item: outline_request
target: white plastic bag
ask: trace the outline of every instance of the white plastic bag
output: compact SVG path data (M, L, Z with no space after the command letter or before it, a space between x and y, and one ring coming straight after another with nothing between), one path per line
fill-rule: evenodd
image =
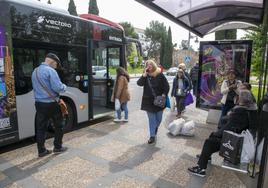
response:
M115 101L115 110L119 110L121 106L119 99L116 98Z
M185 122L186 121L182 118L178 118L180 119L177 119L173 121L169 124L167 128L168 128L169 132L174 136L178 135L179 134L181 129Z
M242 150L241 154L240 163L248 163L254 159L255 151L255 143L252 135L249 130L248 130L241 132L241 136L242 134L244 138Z
M262 154L264 142L264 137L258 146L257 149L257 159L256 161L259 165L261 162Z
M195 122L192 120L187 122L182 126L180 133L178 134L182 135L189 136L194 136L195 126Z
M171 97L171 102L170 100L171 105L171 109L170 107L171 112L174 112L175 110L175 104L176 106L175 101L175 97Z

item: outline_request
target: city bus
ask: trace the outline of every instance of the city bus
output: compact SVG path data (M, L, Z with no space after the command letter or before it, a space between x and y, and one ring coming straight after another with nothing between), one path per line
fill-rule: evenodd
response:
M121 26L100 17L86 14L79 17L70 15L67 11L54 8L39 2L31 2L24 0L0 0L0 146L6 145L26 138L35 136L35 114L34 99L31 79L31 75L35 67L44 61L45 55L49 52L55 53L59 56L63 68L58 72L62 82L68 86L66 92L61 95L68 107L69 115L65 128L66 130L70 130L79 123L84 122L109 115L114 112L114 105L110 99L112 94L115 78L115 69L120 66L126 67L125 51L127 39L124 35L124 31Z

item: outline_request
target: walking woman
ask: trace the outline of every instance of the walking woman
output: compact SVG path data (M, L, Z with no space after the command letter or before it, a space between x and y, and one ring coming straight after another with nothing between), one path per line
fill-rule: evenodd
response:
M120 104L120 108L117 110L116 111L116 118L113 120L116 122L121 122L119 121L128 122L128 110L127 103L130 99L130 95L128 89L128 83L130 79L129 75L125 69L121 67L120 67L116 69L117 74L116 81L112 97L112 101L114 101L119 100ZM124 112L124 118L125 119L121 120L121 114L123 110Z
M155 142L155 137L156 137L159 126L161 124L163 112L164 108L159 107L154 105L154 102L155 96L167 96L169 91L169 85L167 80L161 71L160 68L158 68L156 63L152 60L147 60L145 64L146 66L143 74L136 83L140 86L143 86L143 94L142 99L141 110L143 110L147 112L147 114L149 121L150 139L149 137L148 144L156 143Z
M177 111L177 115L176 117L180 118L181 116L182 111L185 109L184 103L185 97L190 90L190 83L189 79L185 76L184 71L181 69L179 69L176 77L175 77L173 81L173 85L172 89L171 96L176 98Z

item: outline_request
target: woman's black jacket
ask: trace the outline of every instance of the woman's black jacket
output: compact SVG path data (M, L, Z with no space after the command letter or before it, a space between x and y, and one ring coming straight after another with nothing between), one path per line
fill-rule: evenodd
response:
M169 91L169 84L165 76L161 73L160 73L153 77L154 76L149 76L145 77L141 76L137 82L138 85L144 87L143 89L143 93L141 106L141 110L144 110L150 112L157 112L162 110L164 109L153 105L154 97L152 91L148 84L148 81L150 81L152 87L157 96L164 94L167 96Z

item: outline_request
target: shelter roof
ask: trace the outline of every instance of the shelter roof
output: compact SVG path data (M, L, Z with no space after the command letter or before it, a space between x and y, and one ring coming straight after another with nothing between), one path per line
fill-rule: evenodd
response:
M262 23L264 2L266 0L135 0L138 2L157 12L192 32L201 37L213 31L229 28L239 28L252 27L252 25L258 25Z

